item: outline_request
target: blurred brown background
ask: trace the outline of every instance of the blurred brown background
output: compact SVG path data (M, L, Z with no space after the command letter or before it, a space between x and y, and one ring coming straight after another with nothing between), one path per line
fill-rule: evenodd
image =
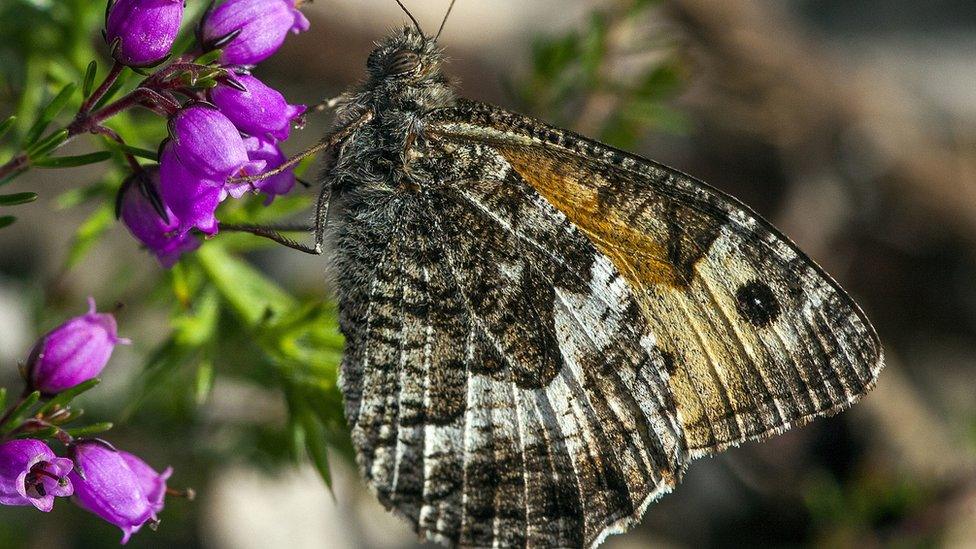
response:
M916 2L905 0L668 0L641 21L614 34L615 71L626 72L650 55L676 55L684 70L683 90L672 105L690 121L686 133L649 132L635 151L699 177L745 201L780 227L854 295L878 328L889 362L876 390L850 412L692 465L681 487L651 507L635 533L610 538L606 547L688 546L976 546L976 11L971 0ZM176 519L160 527L185 531L139 534L131 544L150 547L164 539L213 548L404 548L416 546L409 529L383 512L347 463L337 458L334 501L310 468L261 469L241 462L208 468L196 504L170 503ZM513 108L518 106L503 83L526 72L531 40L582 25L593 10L625 10L631 2L567 0L459 0L442 38L464 95ZM358 80L373 41L405 18L392 0L317 0L307 8L312 31L290 39L280 53L261 66L258 75L283 88L291 102L314 103L337 94ZM72 211L54 216L43 202L19 211L21 222L0 233L0 360L14 364L34 338L33 304L59 268L67 239L85 213ZM228 382L218 385L204 412L214 420L247 422L250 416L283 415L282 404L274 396ZM324 293L324 260L283 249L260 253L257 261L286 286L302 293ZM106 283L104 264L135 254L134 244L119 230L67 280L58 280L57 291L82 297ZM588 134L615 111L613 97L594 97L572 124ZM159 312L129 313L125 335L150 339L166 326ZM447 6L447 0L407 2L424 26L435 27ZM35 547L58 546L75 538L48 516ZM316 140L330 120L320 114L288 144L293 152ZM74 184L46 173L28 183L54 190ZM112 361L118 371L141 360L139 348L125 350ZM170 459L180 441L162 441L159 460ZM146 277L156 266L148 262L131 267L131 277ZM101 546L91 538L77 546Z

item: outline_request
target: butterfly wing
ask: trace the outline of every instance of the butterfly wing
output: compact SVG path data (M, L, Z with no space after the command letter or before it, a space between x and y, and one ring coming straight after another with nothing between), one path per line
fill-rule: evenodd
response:
M359 464L380 500L428 537L465 546L590 547L639 518L648 504L677 484L689 459L845 408L871 387L881 367L881 349L868 321L841 289L785 238L740 203L684 175L530 119L474 103L436 112L411 156L410 175L424 183L409 192L384 193L357 202L369 212L347 211L338 235L338 249L364 251L339 256L340 284L353 290L340 297L341 321L348 345L342 367L342 385Z
M666 357L670 391L674 398L687 450L693 458L749 440L760 438L847 407L872 388L883 365L882 350L874 330L860 309L836 283L786 237L740 202L682 173L585 138L488 105L465 101L455 108L440 111L427 130L434 140L490 145L519 177L566 216L622 274L638 303L656 349Z
M342 367L342 387L360 467L382 503L400 514L425 536L469 547L588 547L611 531L620 531L656 497L670 490L684 469L684 447L667 384L664 356L655 353L636 299L616 269L570 221L513 172L496 179L504 161L495 150L472 145L452 146L431 156L432 169L447 161L465 173L448 174L441 185L430 183L425 192L382 195L367 202L373 223L363 222L363 214L349 211L338 238L342 249L381 250L368 273L359 268L361 258L349 257L336 269L358 293L343 296L339 308L348 346Z

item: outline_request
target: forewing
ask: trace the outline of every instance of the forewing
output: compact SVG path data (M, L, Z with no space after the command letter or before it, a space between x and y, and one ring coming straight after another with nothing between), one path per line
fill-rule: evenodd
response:
M783 235L738 201L682 173L524 117L481 104L465 102L458 107L439 111L426 129L428 138L445 146L477 144L495 149L509 168L558 211L608 259L638 303L656 352L665 358L672 394L689 454L697 456L768 435L849 406L872 387L883 365L880 343L863 313L837 284Z
M430 167L448 164L460 170L432 188L383 210L396 212L385 235L345 234L351 243L384 249L368 276L340 265L340 272L357 279L360 294L347 296L341 305L348 348L342 367L342 386L360 466L384 505L397 511L426 536L471 547L575 547L592 545L608 533L622 530L654 499L674 486L683 469L684 450L668 389L664 356L657 352L637 302L613 264L562 213L541 197L490 147L462 146L434 152Z

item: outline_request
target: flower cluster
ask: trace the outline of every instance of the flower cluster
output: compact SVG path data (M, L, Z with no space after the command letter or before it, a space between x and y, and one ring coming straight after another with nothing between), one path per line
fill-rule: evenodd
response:
M56 498L72 496L75 503L122 529L124 543L145 524L157 522L166 494L177 494L166 485L173 469L167 468L161 474L135 455L117 450L104 440L75 438L65 425L81 414L70 406L70 397L94 385L110 358L116 345L129 343L126 339L118 337L116 321L111 313L97 313L94 301L90 299L88 313L66 321L40 338L32 349L23 370L26 386L23 398L4 413L0 425L0 505L31 506L45 512L52 511ZM67 457L58 457L46 441L49 437L65 445ZM51 399L34 411L41 398Z
M292 124L300 123L306 106L289 104L282 94L249 73L255 64L271 56L281 45L288 34L306 30L309 24L292 0L228 0L207 10L198 26L199 49L165 64L182 22L183 0L117 0L108 7L105 36L116 63L133 67L162 66L140 86L146 98L144 105L169 117L168 138L159 146L158 165L140 166L133 160L134 172L121 188L117 212L135 238L153 252L164 267L171 267L182 254L199 246L196 234L215 235L219 226L215 213L219 204L228 198L239 198L250 191L267 195L266 203L291 190L296 178L290 170L255 181L240 182L240 178L274 170L287 161L278 144L288 138ZM199 55L215 51L217 61L205 63L196 61Z

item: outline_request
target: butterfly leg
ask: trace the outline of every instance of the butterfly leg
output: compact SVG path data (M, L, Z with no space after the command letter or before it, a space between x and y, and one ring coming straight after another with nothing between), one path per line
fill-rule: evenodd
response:
M372 111L366 111L359 118L326 136L316 144L295 156L290 158L275 169L258 174L229 178L228 183L236 184L245 183L254 183L272 176L278 175L292 168L306 158L325 150L330 150L341 143L360 127L372 120L374 115Z
M262 225L240 224L228 224L220 223L220 231L240 232L244 232L272 240L273 241L293 249L313 255L320 255L322 252L322 247L318 240L314 246L310 246L303 244L283 235L282 232L317 232L317 228L304 225Z

